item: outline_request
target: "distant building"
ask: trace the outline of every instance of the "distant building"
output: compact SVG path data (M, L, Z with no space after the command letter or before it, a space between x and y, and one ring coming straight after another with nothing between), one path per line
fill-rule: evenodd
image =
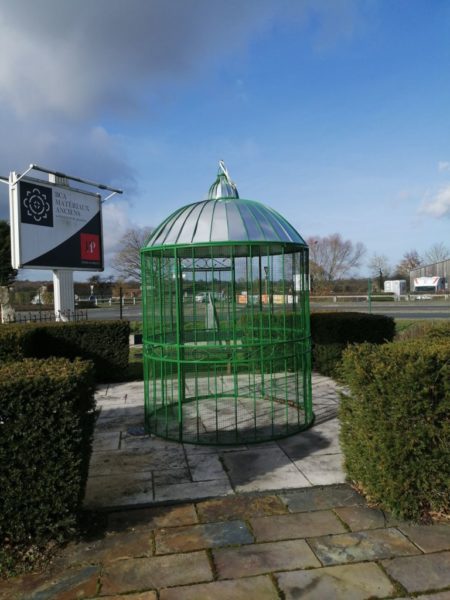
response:
M406 280L386 280L384 283L384 293L393 293L397 298L407 293L406 286Z
M450 288L449 281L450 283L450 258L443 261L421 266L410 271L410 289L412 292L415 288L414 280L420 278L429 277L438 278L443 280L442 291L448 292Z

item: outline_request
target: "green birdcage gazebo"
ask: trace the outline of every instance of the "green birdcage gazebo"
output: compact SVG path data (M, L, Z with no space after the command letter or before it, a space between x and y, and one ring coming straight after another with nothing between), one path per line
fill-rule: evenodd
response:
M312 410L308 274L308 247L296 230L277 212L255 201L241 199L224 165L221 161L217 178L211 187L206 200L184 206L171 215L155 230L142 251L143 318L144 330L143 345L145 392L145 423L147 432L167 439L202 444L238 444L265 441L290 435L310 426L314 418Z

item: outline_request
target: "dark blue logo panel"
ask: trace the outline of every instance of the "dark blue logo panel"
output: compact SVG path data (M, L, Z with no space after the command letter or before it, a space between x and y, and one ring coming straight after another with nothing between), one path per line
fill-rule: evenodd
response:
M21 222L40 226L53 227L53 207L52 188L26 182L20 182L20 189Z

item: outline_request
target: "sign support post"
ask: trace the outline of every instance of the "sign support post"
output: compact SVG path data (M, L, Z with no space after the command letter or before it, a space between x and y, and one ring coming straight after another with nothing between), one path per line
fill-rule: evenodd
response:
M69 270L55 270L53 272L54 296L54 308L56 321L69 321L71 316L74 312L75 308L74 301L74 292L73 271Z
M75 311L73 270L65 270L53 269L54 303L55 321L70 321L70 317ZM67 186L69 185L67 178L61 177L49 172L48 177L49 183L59 184Z

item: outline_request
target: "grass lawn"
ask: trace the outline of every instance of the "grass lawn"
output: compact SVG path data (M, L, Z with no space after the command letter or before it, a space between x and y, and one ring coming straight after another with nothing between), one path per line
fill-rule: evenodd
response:
M432 326L442 323L446 322L446 319L395 319L396 329L396 337L397 339L401 338L409 333L412 334L415 329L418 335L422 329L425 330Z

